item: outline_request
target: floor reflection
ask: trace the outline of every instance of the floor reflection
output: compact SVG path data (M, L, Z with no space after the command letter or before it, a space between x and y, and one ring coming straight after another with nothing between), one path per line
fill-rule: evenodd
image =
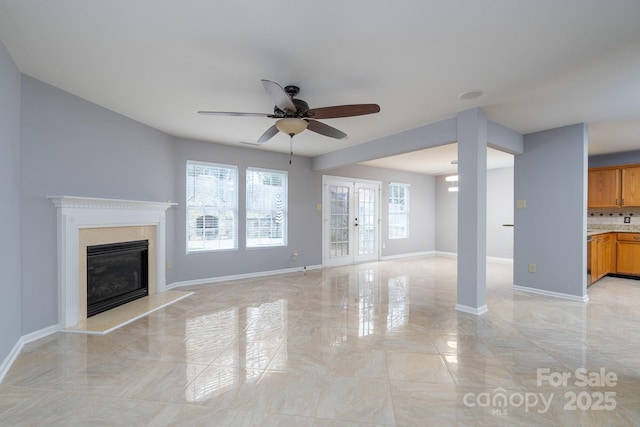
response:
M388 296L389 300L388 304L387 327L388 331L401 328L408 324L410 308L409 293L409 277L406 275L401 275L389 279L387 284L388 288Z
M357 332L357 337L362 338L386 331L398 331L408 325L410 313L410 303L409 276L405 274L390 277L385 284L376 268L367 268L342 274L337 272L329 278L329 292L325 301L327 307L334 307L338 313L337 320L330 346L340 346L348 341L351 333ZM329 321L328 326L333 326Z
M358 336L363 337L373 334L375 327L375 311L378 307L379 301L378 294L379 288L376 275L373 268L358 272Z
M185 344L188 363L200 363L204 360L212 360L217 369L208 369L201 373L187 370L185 396L188 402L200 402L211 398L234 388L239 384L256 382L267 365L275 359L281 365L286 364L287 354L286 348L287 336L287 300L282 299L256 306L239 308L237 307L187 319Z

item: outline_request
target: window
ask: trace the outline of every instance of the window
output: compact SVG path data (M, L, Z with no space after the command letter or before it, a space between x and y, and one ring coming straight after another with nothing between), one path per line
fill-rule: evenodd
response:
M389 183L389 239L402 238L407 238L409 232L408 228L409 222L409 185L405 184Z
M186 175L186 212L187 234L187 252L213 250L237 249L237 220L238 204L237 193L238 181L237 167L224 165L188 161Z
M252 168L248 168L246 176L246 244L247 248L275 246L283 246L287 244L287 225L288 217L287 186L288 176L286 172Z

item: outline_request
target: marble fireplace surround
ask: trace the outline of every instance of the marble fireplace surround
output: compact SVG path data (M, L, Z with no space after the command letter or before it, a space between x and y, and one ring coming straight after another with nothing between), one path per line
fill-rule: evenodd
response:
M166 210L177 204L173 203L67 196L48 196L57 209L58 273L58 322L61 329L73 327L86 318L86 245L132 240L149 239L150 244L149 257L149 294L166 292L165 255L165 234Z

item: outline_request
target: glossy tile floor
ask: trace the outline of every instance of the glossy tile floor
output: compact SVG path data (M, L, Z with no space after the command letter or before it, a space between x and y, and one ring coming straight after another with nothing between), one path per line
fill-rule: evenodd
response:
M195 287L193 295L104 336L58 333L26 345L0 386L0 425L83 425L305 426L558 425L640 425L640 281L606 278L589 288L590 302L586 304L513 291L511 265L488 264L488 304L491 312L479 317L455 311L455 260L442 257L426 257L357 265Z

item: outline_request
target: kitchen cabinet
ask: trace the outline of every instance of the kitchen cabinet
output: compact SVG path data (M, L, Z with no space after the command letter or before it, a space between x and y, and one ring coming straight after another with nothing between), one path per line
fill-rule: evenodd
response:
M640 206L640 165L630 165L626 166L595 168L589 169L588 174L588 208L594 208L619 207L636 207Z
M609 207L615 207L619 205L621 194L621 173L619 168L598 168L588 170L588 208Z
M589 257L587 261L588 269L590 273L590 284L609 274L616 272L616 249L614 244L615 240L615 233L604 233L592 236L588 253Z
M594 235L587 243L587 267L588 281L587 285L590 285L597 281L598 269L598 259L597 255L598 247L598 238Z
M600 243L599 253L600 271L603 276L617 271L616 264L616 249L615 245L616 235L615 233L607 233L602 236Z
M627 275L640 276L640 233L617 233L617 273Z
M625 167L621 169L621 202L623 206L640 206L640 165L635 167Z

